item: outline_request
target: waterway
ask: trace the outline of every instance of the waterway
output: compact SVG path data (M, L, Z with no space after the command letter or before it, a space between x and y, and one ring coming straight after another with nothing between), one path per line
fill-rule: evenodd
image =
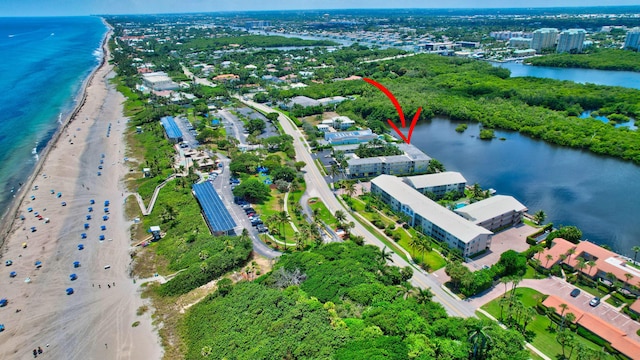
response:
M469 184L478 183L485 189L494 188L498 194L511 195L527 206L531 213L541 209L547 214L548 220L557 225L575 225L583 231L583 237L593 242L608 245L620 253L632 256L630 247L640 244L640 229L637 218L640 213L640 202L634 200L640 191L640 167L631 163L611 158L594 155L588 152L556 146L532 139L515 132L496 131L496 139L485 141L478 138L479 124L471 124L462 135L454 130L458 123L444 118L435 118L430 121L418 123L413 134L412 143L434 158L442 162L448 170L461 172ZM506 140L499 140L503 136Z
M492 65L509 69L512 77L523 77L528 76L542 78L547 78L572 81L579 83L589 83L601 85L618 86L640 89L640 72L618 71L597 70L592 69L542 67L527 65L517 62L491 62Z

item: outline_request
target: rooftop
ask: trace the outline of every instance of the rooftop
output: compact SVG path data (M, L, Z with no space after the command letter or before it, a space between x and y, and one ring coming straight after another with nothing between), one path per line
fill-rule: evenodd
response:
M294 106L292 105L297 104L304 107L319 106L320 102L314 99L304 96L297 96L292 98L289 104L289 106Z
M324 135L327 140L334 139L348 137L357 137L361 136L374 135L372 131L369 129L365 129L367 130L346 131L342 132L338 132L328 133Z
M382 189L401 203L411 208L414 213L418 214L465 243L470 241L483 234L490 235L494 233L474 224L459 216L428 198L402 181L400 178L389 175L380 175L372 180L371 182Z
M497 195L486 199L476 202L455 210L455 211L471 221L478 223L488 220L500 215L513 212L522 212L527 210L527 208L517 200L511 196L501 195Z
M562 314L561 304L568 305L564 313L573 313L576 317L575 323L579 324L600 337L611 343L612 347L633 359L640 351L640 344L633 340L627 337L626 333L590 313L586 313L564 300L553 295L549 295L542 305L555 308L557 314Z
M466 183L466 179L458 172L443 172L439 173L411 176L405 178L405 182L411 186L416 189L420 189L428 187L442 186L452 184Z
M548 269L560 260L561 255L566 254L570 248L575 248L575 254L562 261L570 266L575 267L578 263L577 259L581 257L586 258L593 259L595 265L591 267L588 266L580 271L590 276L595 276L599 270L604 273L613 273L620 282L627 282L626 274L631 274L633 278L630 283L637 283L640 278L640 270L634 268L626 265L626 259L620 255L587 241L581 241L578 245L561 238L557 238L552 241L552 245L550 249L546 249L540 256L541 259L545 259L547 254L551 254L552 258L549 262L543 260L541 265Z
M166 116L168 117L163 117L160 121L165 130L165 131L167 135L170 139L175 139L182 138L182 135L183 136L181 131L171 116Z
M214 232L226 232L235 228L236 224L232 218L224 204L210 182L206 181L198 184L194 184L192 188L195 196L196 197L209 224Z

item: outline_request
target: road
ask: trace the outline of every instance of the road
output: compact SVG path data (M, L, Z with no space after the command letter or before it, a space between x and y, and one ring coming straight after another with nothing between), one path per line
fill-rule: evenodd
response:
M307 143L302 133L296 128L288 117L280 113L279 120L285 133L293 137L297 160L303 161L307 164L304 168L307 191L311 197L319 197L332 213L338 210L343 210L347 215L348 221L353 221L356 226L352 232L365 238L365 243L384 248L386 245L366 229L342 206L314 163ZM393 264L401 267L412 266L414 270L414 275L411 280L412 285L422 288L430 288L434 295L434 300L442 304L448 314L453 316L470 317L475 317L475 309L472 305L453 297L441 288L441 284L431 275L413 266L397 254L393 252L392 257ZM237 97L241 101L247 105L266 112L274 112L274 110L264 105Z
M190 79L194 80L196 84L203 85L211 87L215 87L218 86L205 78L201 78L197 77L191 72L183 65L182 68L184 74Z
M271 259L279 257L282 254L270 248L259 239L257 230L252 226L244 211L238 205L233 202L233 195L229 184L230 174L228 167L230 159L218 153L219 160L223 163L223 171L213 182L214 187L220 196L226 207L229 210L237 225L248 230L253 243L253 248L256 253L267 258ZM239 230L238 236L242 230Z

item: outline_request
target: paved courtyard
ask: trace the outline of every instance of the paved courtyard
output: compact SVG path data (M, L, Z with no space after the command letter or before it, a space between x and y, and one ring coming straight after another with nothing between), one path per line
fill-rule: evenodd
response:
M512 249L519 252L527 250L530 246L530 245L526 243L526 237L536 232L538 229L525 224L521 224L507 229L493 235L490 248L485 254L475 258L471 261L464 264L472 271L480 270L484 266L490 266L498 262L501 254L506 251Z

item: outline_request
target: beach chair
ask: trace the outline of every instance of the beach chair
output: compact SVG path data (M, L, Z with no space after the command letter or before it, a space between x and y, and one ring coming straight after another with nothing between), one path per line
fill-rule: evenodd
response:
M103 217L103 221L106 221L110 218L106 215L104 216Z
M101 231L105 231L106 230L106 226L104 225L101 226Z
M88 207L88 212L92 212L93 210L93 208L92 207Z
M104 206L107 207L110 205L109 199L108 201L107 199L104 203Z
M80 267L80 263L79 261L75 261L73 264L74 269L75 268L79 268Z
M95 204L95 200L91 199L90 202L91 205Z
M75 273L71 273L73 274L70 274L70 279L71 281L75 281L77 279L77 275Z
M84 225L84 229L89 229L89 223L85 223Z
M99 235L99 239L100 241L104 241L105 240L105 236L103 235Z
M91 220L92 219L91 215L86 215L86 220Z
M82 244L78 244L77 248L79 249L77 250L83 250L84 249L84 245Z
M42 262L38 260L34 262L34 264L37 269L41 268L42 266Z
M10 276L11 278L15 278L17 276L17 272L13 271L11 273L10 271Z
M74 293L74 289L72 288L67 288L66 290L66 294L69 295L70 295Z
M0 300L0 307L3 307L7 305L8 304L8 300L5 298L1 299Z

